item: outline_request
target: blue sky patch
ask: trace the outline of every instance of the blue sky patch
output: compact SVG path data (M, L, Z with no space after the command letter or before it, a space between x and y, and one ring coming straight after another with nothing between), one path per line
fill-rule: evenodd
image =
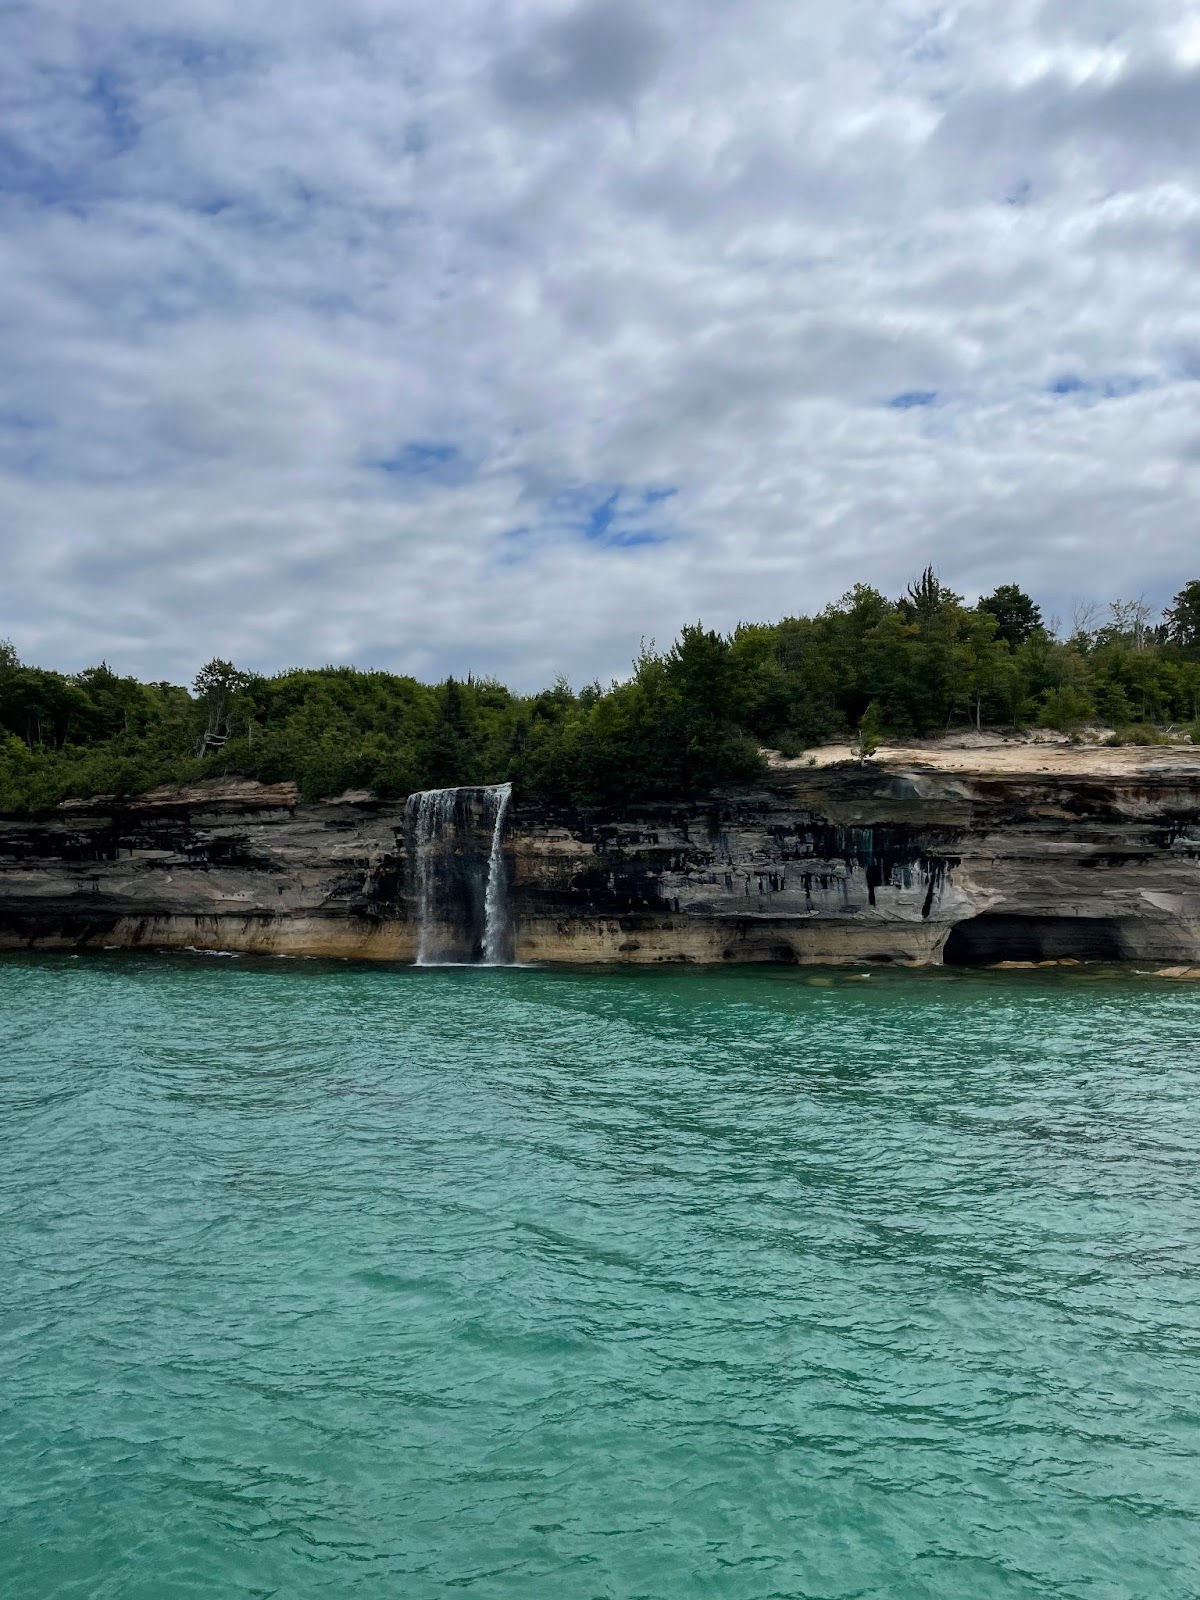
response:
M377 458L369 464L378 470L392 476L407 478L428 478L445 477L460 461L460 453L457 447L449 443L434 441L408 441L389 456Z
M557 514L566 529L583 537L589 543L605 549L627 549L667 542L668 534L661 529L647 525L645 518L650 509L672 497L676 491L672 488L654 488L638 491L608 486L585 486L562 491L550 500L550 511Z
M615 533L603 541L607 548L629 549L644 546L667 543L667 534L646 529Z
M53 206L78 201L84 193L84 185L73 175L62 171L31 153L21 145L0 133L0 195L21 196L43 206Z
M606 499L594 506L587 520L584 530L585 537L591 542L606 542L615 517L620 491L615 491Z
M938 392L933 390L908 390L892 396L886 403L892 409L905 410L928 407L934 405L938 398Z
M90 87L84 98L86 102L96 107L101 115L110 146L110 154L117 154L132 148L141 135L141 122L135 109L134 98L126 90L117 74L107 68L94 73Z
M1074 373L1064 373L1051 381L1046 387L1046 392L1057 398L1067 398L1077 396L1090 403L1127 397L1148 387L1150 380L1128 374L1113 374L1097 379L1085 379Z

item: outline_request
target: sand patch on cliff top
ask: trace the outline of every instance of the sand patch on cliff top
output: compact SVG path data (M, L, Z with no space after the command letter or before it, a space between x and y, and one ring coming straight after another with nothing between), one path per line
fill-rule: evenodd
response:
M1016 737L973 730L936 739L882 743L868 765L873 769L922 767L942 772L953 771L985 775L1083 775L1125 777L1136 775L1200 774L1200 748L1187 743L1156 746L1116 746L1105 744L1072 744L1066 735L1039 732ZM849 742L814 747L795 759L786 759L777 752L767 752L768 765L775 770L802 770L807 767L826 767L857 759Z

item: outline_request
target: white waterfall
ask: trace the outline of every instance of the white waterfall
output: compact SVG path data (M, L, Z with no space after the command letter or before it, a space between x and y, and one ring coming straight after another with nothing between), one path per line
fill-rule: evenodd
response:
M417 966L428 965L436 915L437 856L447 850L447 840L452 842L454 817L458 791L452 788L419 792L409 796L406 806L406 824L413 863L418 915L418 939L416 961Z
M511 799L511 783L485 787L469 786L412 793L406 804L406 832L411 871L413 909L417 923L416 965L432 965L464 959L494 966L507 964L511 947L511 919L503 850L503 833ZM490 824L490 847L484 863L477 820L479 797L484 800L484 821Z
M507 783L492 788L494 819L485 894L485 916L483 946L483 960L486 965L505 965L509 942L509 908L505 882L502 843L503 827L511 799L512 785Z

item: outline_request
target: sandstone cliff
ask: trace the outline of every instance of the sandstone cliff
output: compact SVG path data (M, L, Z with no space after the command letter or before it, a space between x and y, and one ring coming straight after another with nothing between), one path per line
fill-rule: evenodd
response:
M890 961L914 964L1064 957L1200 963L1200 759L1188 750L1100 752L1083 762L1051 750L1014 770L983 750L955 759L907 750L863 769L849 763L777 762L759 784L715 793L701 802L644 806L620 815L543 810L517 801L506 819L504 861L517 960L584 962ZM233 781L151 794L133 802L73 802L36 821L0 821L0 948L181 947L408 961L416 951L414 884L403 810L360 794L306 806L291 787ZM470 809L457 849L444 935L462 960L476 955L488 845L482 804Z

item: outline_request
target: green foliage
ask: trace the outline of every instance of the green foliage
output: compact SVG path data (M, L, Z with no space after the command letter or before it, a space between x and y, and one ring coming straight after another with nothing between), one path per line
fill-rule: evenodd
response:
M790 760L799 758L804 752L807 747L805 740L793 730L786 729L775 738L775 749L786 759Z
M1015 584L1001 585L990 595L980 599L978 610L990 614L997 622L996 635L1013 653L1043 627L1042 613L1034 601Z
M756 744L733 719L738 689L732 642L697 625L685 627L678 641L666 655L644 646L635 664L632 678L603 694L588 690L576 700L560 685L558 705L547 706L543 695L533 737L524 744L514 776L523 787L560 800L614 805L638 796L681 795L701 793L720 783L753 776L762 768Z
M1062 731L1069 731L1077 728L1095 715L1095 704L1084 691L1069 684L1046 691L1042 698L1037 720L1040 727Z
M1097 719L1121 729L1122 739L1151 739L1156 724L1200 725L1200 580L1184 585L1159 628L1142 601L1113 603L1107 625L1078 628L1066 644L1047 633L1034 600L1010 583L969 607L928 567L896 601L862 583L815 615L794 615L772 624L741 624L729 636L690 623L666 652L643 646L626 681L574 691L563 678L537 695L517 696L495 681L449 679L431 687L406 676L329 666L260 677L216 658L200 670L191 689L118 676L105 662L73 675L26 666L8 641L0 641L0 811L42 811L73 795L134 795L155 786L237 774L272 782L294 782L307 800L360 788L392 801L417 789L512 779L523 792L565 804L620 805L636 798L693 796L760 773L764 744L793 758L820 741L854 741L866 760L884 735L928 735L967 724L1015 727L1028 722L1073 732Z
M897 605L907 621L925 622L930 620L945 606L958 606L961 602L961 597L942 585L934 568L930 564L907 588L906 592Z
M883 731L883 718L878 702L872 701L865 710L859 724L857 742L857 752L859 760L863 764L877 752Z
M1169 641L1184 651L1194 654L1200 653L1200 580L1192 580L1175 596L1172 605L1165 613L1166 634Z

